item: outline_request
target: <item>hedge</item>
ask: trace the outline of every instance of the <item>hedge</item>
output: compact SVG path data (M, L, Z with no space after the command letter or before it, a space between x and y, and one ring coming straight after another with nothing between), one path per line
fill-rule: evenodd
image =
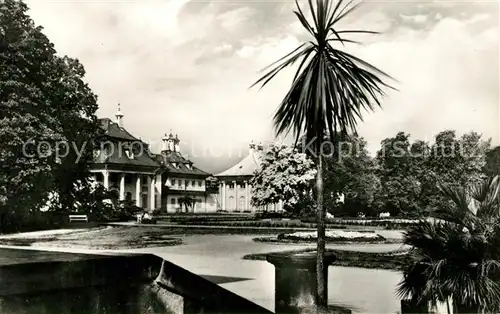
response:
M337 257L335 261L331 266L354 267L373 269L377 269L396 270L400 271L406 264L410 263L410 258L406 250L401 250L379 253L361 252L357 251L339 250L334 250L330 249L326 251L334 253ZM260 254L253 254L245 255L242 259L249 260L266 260L266 256L270 253L264 253ZM303 249L305 250L287 251L281 252L284 254L296 253L314 251L314 249Z

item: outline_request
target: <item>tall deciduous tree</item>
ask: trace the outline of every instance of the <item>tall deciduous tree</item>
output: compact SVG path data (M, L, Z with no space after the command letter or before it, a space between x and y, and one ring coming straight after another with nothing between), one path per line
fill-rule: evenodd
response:
M378 200L382 207L381 210L390 212L393 215L405 215L412 214L417 215L421 214L419 204L419 197L421 193L421 183L418 176L423 175L423 164L427 155L424 155L426 148L426 144L422 142L411 144L409 139L410 135L400 131L395 137L387 138L382 141L382 147L377 153L378 172L381 182L381 189L377 195Z
M42 206L50 191L56 191L60 195L57 208L71 208L76 198L82 198L81 191L88 191L88 162L92 156L93 141L99 129L95 113L97 109L96 97L82 78L85 73L83 67L77 60L57 55L53 45L43 33L41 27L37 27L27 14L28 7L21 1L5 0L0 3L0 140L0 186L4 187L0 192L3 203L3 215L23 212L28 213ZM57 147L61 148L59 154L65 155L66 150L63 145L68 148L68 156L58 159L56 153Z
M484 179L483 169L486 164L486 153L490 146L490 140L483 140L479 134L472 132L465 134L458 139L454 130L446 130L436 134L427 162L427 166L430 170L430 174L427 178L426 187L428 190L424 193L429 196L427 206L430 212L450 205L449 201L439 193L436 183L445 184L449 186L458 187L469 189Z
M356 216L358 212L373 214L373 203L375 194L379 189L380 181L375 171L375 163L368 151L366 141L362 138L355 136L348 136L343 139L338 140L339 144L325 159L324 179L325 185L324 191L325 195L325 205L329 211L337 211L338 215ZM337 195L340 193L344 195L344 201L342 205L337 202Z
M309 9L312 16L312 23L308 19L297 1L295 13L304 28L311 35L311 40L306 41L290 53L273 64L268 72L254 84L265 85L283 69L292 65L296 62L300 63L290 89L282 101L274 117L277 135L293 131L297 141L303 134L307 142L316 141L312 153L317 163L316 193L317 199L317 285L318 289L316 297L319 308L325 308L327 304L327 291L324 260L325 252L325 220L326 214L323 198L323 158L321 152L323 138L330 137L332 143L337 134L356 133L356 126L363 110L371 110L376 105L380 105L379 97L384 94L383 87L388 85L379 77L387 76L386 74L364 61L341 50L336 46L355 42L342 36L346 34L369 33L375 32L359 30L340 30L338 24L358 6L351 6L352 2L346 4L341 0L336 3L329 0L317 0L315 4L309 0Z
M308 205L312 205L310 201L311 195L312 182L315 178L316 172L313 161L307 157L306 153L301 153L291 147L283 145L271 145L264 153L262 157L260 170L257 171L251 181L252 191L252 205L258 207L262 207L283 202L283 209L296 214L300 214L308 210Z
M419 140L411 143L409 139L410 135L400 132L394 137L385 139L382 143L382 147L377 154L377 160L379 168L379 174L382 185L377 197L378 202L382 208L396 214L419 216L450 205L450 202L439 193L437 183L469 188L484 178L483 170L486 163L486 152L489 148L490 140L483 140L479 134L472 132L465 134L459 138L455 136L455 131L447 130L436 134L434 143L429 144Z
M486 163L484 168L483 171L487 176L493 176L500 175L500 146L497 146L487 151L486 156Z

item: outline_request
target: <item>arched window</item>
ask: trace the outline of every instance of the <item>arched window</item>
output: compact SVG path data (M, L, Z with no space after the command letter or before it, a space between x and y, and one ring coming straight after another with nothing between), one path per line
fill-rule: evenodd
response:
M233 210L234 210L236 206L234 205L236 205L235 200L233 196L230 196L229 199L228 206L229 204L228 209Z
M246 208L245 200L246 202L246 200L244 196L241 196L239 200L239 204L238 209L241 210L245 210Z

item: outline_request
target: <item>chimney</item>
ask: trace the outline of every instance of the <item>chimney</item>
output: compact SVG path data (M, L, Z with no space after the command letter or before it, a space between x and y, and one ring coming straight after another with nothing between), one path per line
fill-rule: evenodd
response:
M253 143L253 139L252 141L249 145L249 154L253 154L255 150L256 146L254 142Z
M180 141L177 134L176 135L174 141L174 149L176 152L180 152Z
M162 138L162 147L161 151L164 152L169 150L168 139L166 132Z
M119 126L119 127L123 128L123 116L124 116L121 112L120 104L118 104L118 110L116 114L115 113L116 121L116 122Z
M105 132L108 132L109 128L110 119L106 118L99 120L101 121L101 125L102 129L104 129Z
M171 132L173 130L170 130L170 133L168 136L168 150L173 151L175 151L174 140L173 134Z
M263 147L262 143L259 143L257 146L257 150L259 151L263 151Z

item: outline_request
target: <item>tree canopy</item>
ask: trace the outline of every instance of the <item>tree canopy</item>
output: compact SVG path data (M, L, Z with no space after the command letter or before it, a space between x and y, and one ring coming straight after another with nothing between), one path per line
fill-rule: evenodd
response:
M283 201L283 208L288 211L297 213L309 210L312 203L311 195L312 183L316 174L313 161L307 157L306 153L301 153L289 146L283 145L271 145L264 153L262 158L260 170L256 172L251 182L252 188L252 204L257 207L263 207Z
M453 205L439 192L438 183L469 189L485 177L495 173L496 169L500 169L499 147L490 149L490 140L483 140L482 136L472 131L459 137L451 130L445 130L436 134L432 143L417 139L412 141L409 133L400 132L382 141L376 156L372 157L368 151L366 140L357 136L344 136L335 140L337 144L332 151L325 151L323 175L325 180L324 193L324 200L327 210L338 216L343 215L353 217L359 212L375 216L382 212L388 212L393 216L417 217L428 216L431 212ZM345 195L344 204L339 204L336 200L339 192ZM299 152L304 151L304 145L296 145ZM270 168L268 176L279 169ZM314 191L312 182L310 188Z
M380 186L380 181L376 174L376 165L374 160L370 155L367 149L367 143L363 138L356 136L348 136L336 141L338 144L333 151L329 153L325 160L324 176L325 180L325 204L329 212L336 215L356 216L358 212L370 213L374 211L374 197ZM337 202L337 194L344 194L344 201L342 205Z
M458 138L453 130L446 130L437 134L433 143L429 143L419 140L411 143L409 134L400 132L394 137L383 140L381 144L381 148L377 153L378 172L381 182L381 188L377 196L379 204L394 215L404 215L419 216L449 205L449 201L439 193L438 183L454 186L470 187L480 182L485 176L483 171L486 161L486 155L491 141L482 139L480 135L474 132L469 132Z
M0 197L3 201L3 213L27 213L35 211L43 205L52 190L60 194L60 201L53 205L60 210L68 207L87 190L88 162L92 156L93 141L98 133L99 128L95 114L97 107L97 97L84 81L85 70L78 60L57 55L53 45L43 33L43 28L35 25L32 19L27 15L28 7L22 1L6 0L0 3L0 139L2 145L0 149Z

